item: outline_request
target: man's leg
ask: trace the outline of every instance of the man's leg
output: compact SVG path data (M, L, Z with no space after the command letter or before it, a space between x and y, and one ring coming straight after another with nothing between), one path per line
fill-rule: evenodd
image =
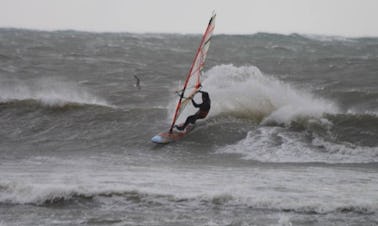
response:
M177 126L175 127L179 130L184 130L189 123L190 123L194 124L198 118L199 118L197 114L193 115L192 115L187 118L185 122L182 126Z

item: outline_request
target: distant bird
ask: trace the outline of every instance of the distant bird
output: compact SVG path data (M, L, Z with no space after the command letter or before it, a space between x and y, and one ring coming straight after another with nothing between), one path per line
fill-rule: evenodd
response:
M140 80L135 74L134 77L136 80L135 88L136 87L137 87L139 91L141 88L140 84Z

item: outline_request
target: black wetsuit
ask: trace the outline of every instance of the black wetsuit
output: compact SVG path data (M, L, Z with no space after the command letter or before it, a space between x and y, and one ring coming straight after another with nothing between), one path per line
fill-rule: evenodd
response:
M205 96L205 98L203 98L203 103L199 104L197 104L192 98L192 103L194 107L199 108L199 109L194 115L188 116L188 117L183 125L179 127L180 126L175 127L180 130L181 130L185 129L188 124L190 123L194 124L195 123L197 119L202 119L206 117L210 109L211 105L211 102L208 93L203 91L198 91L201 92L203 97Z

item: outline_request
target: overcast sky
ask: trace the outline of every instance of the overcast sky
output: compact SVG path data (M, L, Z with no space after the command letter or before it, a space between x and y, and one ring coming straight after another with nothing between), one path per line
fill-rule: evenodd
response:
M291 33L348 36L378 36L378 0L0 0L0 27L8 27L53 30L69 29L89 31L140 32L199 33L203 32L213 10L217 12L216 34L250 34L258 32Z

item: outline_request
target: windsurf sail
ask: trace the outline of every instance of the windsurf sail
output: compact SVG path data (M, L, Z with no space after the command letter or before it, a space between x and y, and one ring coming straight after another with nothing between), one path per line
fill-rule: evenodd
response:
M215 19L216 15L214 12L203 35L200 44L198 48L187 76L182 88L178 93L179 95L179 99L175 111L170 129L171 133L174 126L180 115L191 99L201 87L201 77L205 62L210 43L211 39L215 26Z

